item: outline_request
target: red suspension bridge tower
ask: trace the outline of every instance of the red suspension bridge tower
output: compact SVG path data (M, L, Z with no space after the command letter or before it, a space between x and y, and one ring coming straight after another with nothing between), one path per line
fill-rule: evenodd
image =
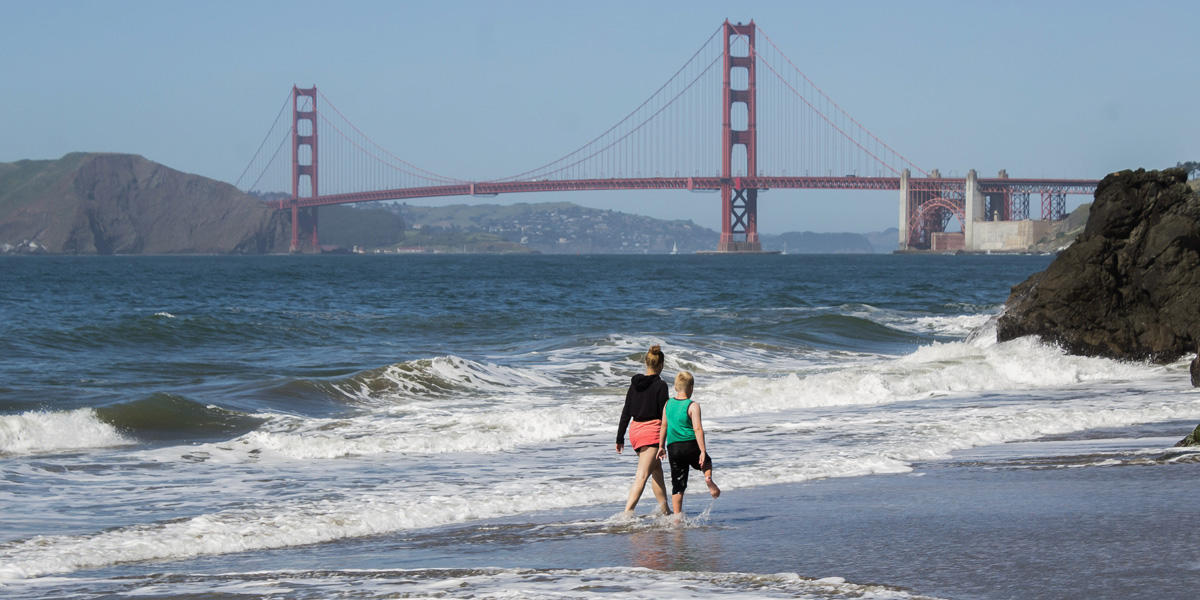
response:
M744 186L741 178L734 178L735 147L741 146L744 150L745 176L751 180L757 176L756 84L755 27L753 20L748 24L731 24L727 19L723 25L723 36L722 155L721 188L722 208L722 230L718 248L719 252L757 252L762 250L757 230L757 188ZM731 51L731 38L743 35L748 42L747 54L735 56ZM745 106L746 129L733 129L734 112L738 105ZM744 69L746 87L735 89L733 85L734 69Z
M316 86L305 89L293 86L292 101L293 108L292 133L292 175L291 198L292 224L290 252L297 252L299 248L299 231L301 224L299 217L299 203L303 189L302 182L307 184L309 198L319 197L318 178L317 90ZM311 248L318 249L318 227L317 205L307 209L308 215L307 223L311 226Z

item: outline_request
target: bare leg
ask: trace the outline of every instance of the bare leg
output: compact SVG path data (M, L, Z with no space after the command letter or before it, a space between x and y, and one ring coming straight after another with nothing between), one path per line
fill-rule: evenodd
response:
M711 467L704 471L705 481L712 497L715 498L719 497L721 491L712 478L712 470Z
M647 446L638 450L638 467L631 485L625 509L626 513L634 510L644 490L645 484L651 473L652 465L659 462L656 457L657 450L657 446ZM661 478L661 463L659 467Z
M672 494L672 501L674 512L677 518L682 516L682 509L683 493Z
M656 456L651 466L651 485L652 491L659 505L660 512L665 515L670 513L662 466L661 462ZM658 448L655 448L656 453Z

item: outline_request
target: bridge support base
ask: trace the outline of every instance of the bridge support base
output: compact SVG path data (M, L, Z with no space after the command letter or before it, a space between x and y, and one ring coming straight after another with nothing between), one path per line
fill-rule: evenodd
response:
M291 207L291 239L289 249L289 253L297 253L299 250L299 239L298 235L299 229L299 210L297 205L293 204Z
M760 243L755 243L740 241L728 241L719 244L718 253L764 253Z
M762 249L757 230L757 204L758 188L735 188L729 185L722 185L722 201L725 218L717 251L723 253L761 253ZM735 239L738 235L744 239Z
M318 236L318 207L311 207L301 211L298 206L294 205L291 208L291 239L288 253L296 254L306 251L320 253L320 248ZM303 229L309 231L311 236L307 247L303 247L300 242L300 233Z

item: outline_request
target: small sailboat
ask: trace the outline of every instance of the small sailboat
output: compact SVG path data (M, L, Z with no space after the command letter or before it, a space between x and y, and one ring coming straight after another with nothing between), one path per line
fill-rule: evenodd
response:
M677 245L674 241L673 244L672 249L670 252L671 255L675 255L678 254L678 250Z

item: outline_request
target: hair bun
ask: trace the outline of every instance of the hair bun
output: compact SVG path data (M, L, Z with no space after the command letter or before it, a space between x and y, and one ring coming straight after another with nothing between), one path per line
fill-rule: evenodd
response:
M662 369L665 358L660 346L656 344L650 347L643 359L647 367L654 372L658 372Z

